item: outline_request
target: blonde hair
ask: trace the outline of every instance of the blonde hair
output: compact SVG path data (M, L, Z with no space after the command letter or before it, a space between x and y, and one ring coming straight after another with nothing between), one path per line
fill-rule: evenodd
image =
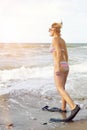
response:
M63 22L62 24L62 22L60 23L53 23L51 26L51 28L54 28L56 33L60 35L61 30Z

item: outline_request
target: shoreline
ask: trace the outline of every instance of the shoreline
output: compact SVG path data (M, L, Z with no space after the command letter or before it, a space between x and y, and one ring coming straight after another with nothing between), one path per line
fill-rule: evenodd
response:
M67 116L71 113L69 112L65 115L63 115L57 112L52 112L42 111L42 109L41 108L46 105L47 102L49 105L53 104L54 101L53 100L49 100L44 98L36 97L32 95L29 95L29 93L24 93L26 94L16 95L10 95L8 94L0 96L0 116L1 114L0 123L0 129L3 130L10 127L13 129L11 130L86 130L87 128L87 108L85 108L79 111L79 112L74 119L73 122L65 123L64 122L58 123L51 123L50 124L49 119L53 117L54 118L64 118L64 116ZM85 100L84 102L83 100L83 105L86 105L87 100ZM8 125L13 124L10 126Z

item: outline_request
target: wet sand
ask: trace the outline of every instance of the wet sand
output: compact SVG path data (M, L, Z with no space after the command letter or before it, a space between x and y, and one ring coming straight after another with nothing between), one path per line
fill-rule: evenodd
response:
M53 123L49 122L49 119L52 118L64 118L70 114L70 112L69 112L66 114L61 114L57 112L52 112L42 111L42 107L49 104L50 105L52 106L53 103L53 106L57 103L53 101L53 100L41 97L36 97L38 96L31 95L28 93L23 93L25 94L16 95L18 94L14 95L6 94L7 95L0 96L0 130L86 130L87 128L87 105L86 107L87 99L81 100L78 102L82 104L85 106L84 109L80 110L80 111L77 115L72 122L66 123L62 122L58 123Z

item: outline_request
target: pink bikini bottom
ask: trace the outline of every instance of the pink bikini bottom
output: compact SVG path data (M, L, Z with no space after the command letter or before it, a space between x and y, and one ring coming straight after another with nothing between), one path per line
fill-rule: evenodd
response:
M67 62L65 61L61 61L60 64L61 68L65 71L69 71L69 66Z
M69 70L69 66L67 62L66 61L62 61L60 62L61 70L63 71L57 72L56 71L56 75L59 76L63 73L61 72L68 72Z

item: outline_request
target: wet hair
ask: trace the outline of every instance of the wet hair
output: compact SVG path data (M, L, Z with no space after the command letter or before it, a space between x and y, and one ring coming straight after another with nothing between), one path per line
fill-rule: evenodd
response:
M60 35L61 30L63 22L62 24L62 22L60 23L53 23L51 26L51 28L54 28L56 33Z

